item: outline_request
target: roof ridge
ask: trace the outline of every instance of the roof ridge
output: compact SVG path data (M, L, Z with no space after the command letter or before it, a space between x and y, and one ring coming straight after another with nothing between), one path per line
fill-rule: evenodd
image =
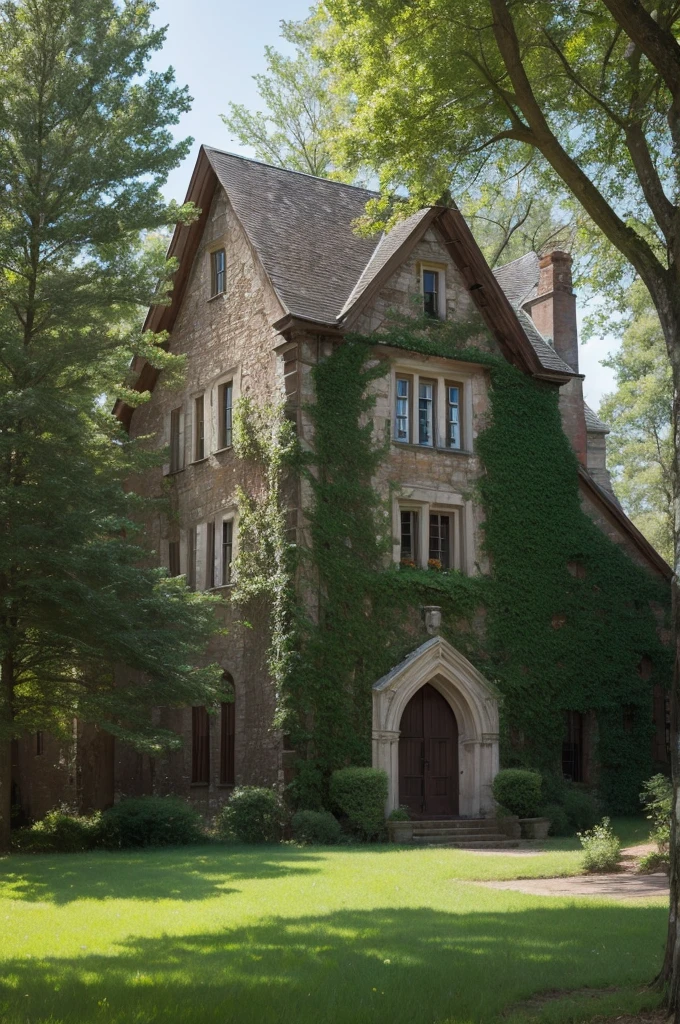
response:
M300 171L274 164L255 158L247 157L241 154L219 149L213 146L202 144L201 148L207 151L217 153L223 156L227 156L250 163L287 173L310 178L314 180L326 182L330 184L363 192L372 196L380 196L379 192L358 185L354 185L334 179L312 174L308 172Z

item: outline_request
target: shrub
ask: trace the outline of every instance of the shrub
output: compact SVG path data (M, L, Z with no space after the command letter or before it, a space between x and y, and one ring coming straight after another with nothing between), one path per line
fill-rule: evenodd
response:
M147 797L127 798L102 813L101 820L101 844L112 849L118 848L181 845L199 842L205 839L201 817L187 802L175 797Z
M616 870L621 856L621 845L619 840L613 833L609 817L604 817L600 823L587 832L578 833L578 837L584 850L583 867L586 872L603 872Z
M593 827L598 820L600 809L596 800L592 793L574 786L568 786L565 793L563 806L573 831L587 830Z
M670 868L670 859L669 852L653 851L640 858L637 869L639 873L653 873L663 871L668 872Z
M283 806L279 795L272 789L263 787L244 786L235 788L228 803L217 817L216 826L218 833L225 838L246 843L271 843L279 841L284 818Z
M43 819L30 826L13 831L11 835L12 848L21 852L48 853L75 853L91 849L97 844L100 834L101 816L97 814L90 817L80 816L63 807L48 812Z
M640 795L641 801L645 806L648 813L647 818L653 822L653 826L650 837L658 846L660 851L665 850L670 842L671 814L672 810L673 792L671 780L661 774L657 774L643 784L643 791Z
M549 834L555 836L567 836L573 834L574 830L571 826L570 822L564 807L558 804L546 804L540 810L540 816L550 819L550 827Z
M410 813L408 808L404 806L399 806L390 813L387 820L394 821L410 821Z
M338 843L342 836L342 829L336 818L330 812L307 811L303 810L297 812L292 819L291 826L293 838L298 842L304 844L310 844L333 845Z
M522 818L536 816L540 802L541 794L541 776L536 772L523 769L504 769L497 774L493 782L493 793L495 800L512 814Z
M388 782L386 773L379 769L356 767L349 767L332 772L330 783L330 793L334 806L347 817L351 830L361 838L372 839L384 829L384 807L388 791Z

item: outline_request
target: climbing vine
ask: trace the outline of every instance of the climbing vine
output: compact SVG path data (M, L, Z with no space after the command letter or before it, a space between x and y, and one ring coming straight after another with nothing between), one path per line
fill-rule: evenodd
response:
M658 627L667 613L668 589L631 560L580 508L577 460L561 427L557 390L530 379L498 357L469 345L472 325L418 325L409 320L379 338L382 345L483 364L490 378L490 423L475 442L484 470L476 488L485 515L484 542L491 573L469 577L459 572L394 567L389 556L392 543L390 509L374 485L387 449L373 434L371 383L385 376L388 368L372 354L376 338L349 338L313 370L317 401L307 411L313 423L314 451L302 454L285 419L270 434L274 445L242 446L243 456L260 458L266 480L263 500L241 495L240 598L258 588L273 600L272 669L278 696L278 723L300 755L292 794L300 805L322 805L329 771L348 763L370 764L371 685L426 637L419 611L424 603L442 606L442 633L496 685L501 695L502 762L537 767L547 776L558 778L565 710L595 713L598 729L599 790L609 810L636 808L641 781L651 771L652 686L669 682L672 654L659 640ZM286 541L281 479L285 472L303 477L311 496L305 511L310 544L296 552ZM651 666L651 679L640 673L641 659ZM254 410L243 409L243 423L253 420Z

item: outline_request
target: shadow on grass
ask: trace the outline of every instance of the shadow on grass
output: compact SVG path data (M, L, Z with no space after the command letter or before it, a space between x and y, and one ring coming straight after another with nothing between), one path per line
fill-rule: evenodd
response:
M119 852L98 852L86 854L15 856L0 862L0 895L32 901L62 904L84 899L200 900L236 891L230 884L240 880L275 878L318 871L320 855L279 846L263 847L216 846L205 846Z
M435 1024L490 1021L507 1006L542 990L637 985L651 978L661 958L666 913L655 907L561 905L542 908L516 906L501 912L448 913L426 908L371 909L265 920L247 926L206 933L146 938L133 937L113 946L109 955L5 961L0 982L0 1019L8 1024L17 1022L75 1024L103 1019L113 1024L171 1021L181 1024L379 1024Z

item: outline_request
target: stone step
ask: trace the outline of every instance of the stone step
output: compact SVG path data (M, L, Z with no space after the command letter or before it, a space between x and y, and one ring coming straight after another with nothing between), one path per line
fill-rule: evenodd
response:
M456 843L461 846L466 846L472 843L503 843L509 838L501 833L479 833L469 836L449 836L445 835L441 836L414 836L412 841L420 846L427 846L428 844L445 843Z
M442 840L414 843L410 845L416 845L422 848L445 848L469 850L482 849L499 849L497 850L517 848L521 845L519 840L511 840L504 837L503 839L466 842L461 842Z
M452 829L460 828L465 829L473 828L477 829L498 828L498 821L495 819L412 819L412 824L417 827Z
M453 834L463 836L474 834L476 835L488 833L498 834L501 830L497 827L483 828L479 827L461 828L432 828L431 826L423 827L414 824L414 834L428 835Z

